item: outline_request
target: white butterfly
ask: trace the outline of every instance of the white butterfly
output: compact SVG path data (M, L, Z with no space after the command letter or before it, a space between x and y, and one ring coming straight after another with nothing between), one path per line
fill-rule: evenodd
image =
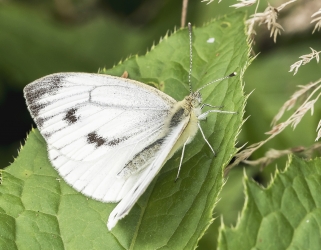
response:
M202 113L202 107L211 105L203 104L200 92L207 85L185 97L182 101L177 101L157 89L136 81L124 78L100 74L74 73L59 73L46 76L31 83L25 87L24 94L28 108L41 133L48 144L48 152L50 161L65 181L77 190L85 195L104 202L119 202L110 215L107 225L110 231L120 219L127 215L139 198L144 192L165 163L179 148L183 147L179 169L181 167L185 146L192 141L199 128L210 149L214 151L202 132L199 121L205 119L210 112L235 113L230 111L212 110ZM227 77L234 76L234 73Z

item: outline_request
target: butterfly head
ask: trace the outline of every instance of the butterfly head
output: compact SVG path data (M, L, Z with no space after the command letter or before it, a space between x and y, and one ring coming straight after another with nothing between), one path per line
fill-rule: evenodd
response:
M199 91L195 91L197 92L193 92L190 94L191 98L191 106L194 108L198 108L202 102L202 97Z
M201 92L195 91L197 92L191 92L191 94L185 97L185 105L184 105L187 110L192 111L190 110L200 109L200 108L202 101L202 97L200 93Z

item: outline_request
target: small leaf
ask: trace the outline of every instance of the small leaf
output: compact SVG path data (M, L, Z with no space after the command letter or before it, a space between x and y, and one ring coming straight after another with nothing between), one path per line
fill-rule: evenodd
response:
M275 250L280 249L304 249L315 250L320 249L321 241L321 198L320 194L321 172L321 163L320 159L306 161L293 156L290 160L285 171L282 173L277 172L276 176L268 188L259 187L256 182L252 180L245 179L246 200L241 217L235 228L228 228L223 225L220 231L219 242L219 249L271 249Z
M187 148L179 180L175 182L181 152L176 153L165 165L162 170L127 216L119 222L110 233L106 226L107 219L115 204L105 204L86 197L69 187L52 167L47 157L45 141L36 129L31 132L16 161L2 173L3 179L0 188L0 214L3 225L0 237L0 248L39 249L53 248L58 249L150 249L168 248L172 249L195 248L198 240L212 221L212 212L223 183L222 169L229 161L235 152L234 143L241 123L244 102L243 87L240 83L241 73L239 76L213 84L202 91L204 102L217 106L224 105L224 110L239 111L237 115L223 114L212 114L202 125L206 137L218 154L215 158L199 133ZM193 29L193 62L192 85L194 90L205 84L235 71L240 72L248 63L248 46L244 32L244 13L236 13L209 23L203 27ZM101 72L121 76L125 70L129 73L129 78L141 81L159 88L177 100L182 100L189 92L188 82L189 60L189 37L187 29L183 29L164 39L154 48L143 57L132 57L112 69ZM212 37L216 38L213 44L206 42Z

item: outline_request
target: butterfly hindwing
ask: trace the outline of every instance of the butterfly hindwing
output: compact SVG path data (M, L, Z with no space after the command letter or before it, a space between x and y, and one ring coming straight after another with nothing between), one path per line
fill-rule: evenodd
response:
M126 216L137 201L144 192L161 169L164 164L168 158L173 152L175 143L178 141L184 130L188 125L191 117L187 116L176 125L161 141L161 144L159 150L155 154L151 163L148 167L144 169L135 182L133 186L123 198L117 205L110 215L108 220L107 225L110 231L114 227L119 220Z

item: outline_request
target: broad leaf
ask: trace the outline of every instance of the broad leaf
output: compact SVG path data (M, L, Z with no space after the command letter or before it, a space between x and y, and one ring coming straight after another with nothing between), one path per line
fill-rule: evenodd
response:
M2 183L0 187L0 210L1 222L0 248L45 249L49 247L56 249L152 249L167 248L172 249L195 248L197 242L211 222L213 208L223 184L222 171L235 152L234 144L242 119L244 101L243 90L240 80L242 73L238 76L221 82L216 82L202 91L204 102L216 106L224 105L224 110L239 111L236 115L212 113L202 125L206 137L217 153L215 158L199 133L191 144L187 146L179 180L174 182L180 157L180 151L169 160L144 194L126 217L120 221L112 231L108 231L106 225L107 219L115 204L106 204L90 199L75 191L62 180L48 161L45 142L36 129L31 132L16 161L2 173ZM204 27L193 29L193 61L192 84L194 90L209 82L236 71L240 73L248 63L248 47L244 33L244 14L237 13L208 23ZM120 76L126 70L129 74L129 78L141 81L156 87L178 100L182 100L188 94L189 46L187 29L182 29L163 39L160 43L143 57L132 57L110 70L105 70L101 72Z
M269 187L265 188L258 186L256 182L245 178L246 202L243 209L241 217L235 228L228 228L223 225L220 231L219 242L219 249L271 249L275 250L292 249L303 249L316 250L320 249L321 243L321 198L320 194L321 172L321 163L320 159L306 161L293 156L290 160L284 173L277 173Z

